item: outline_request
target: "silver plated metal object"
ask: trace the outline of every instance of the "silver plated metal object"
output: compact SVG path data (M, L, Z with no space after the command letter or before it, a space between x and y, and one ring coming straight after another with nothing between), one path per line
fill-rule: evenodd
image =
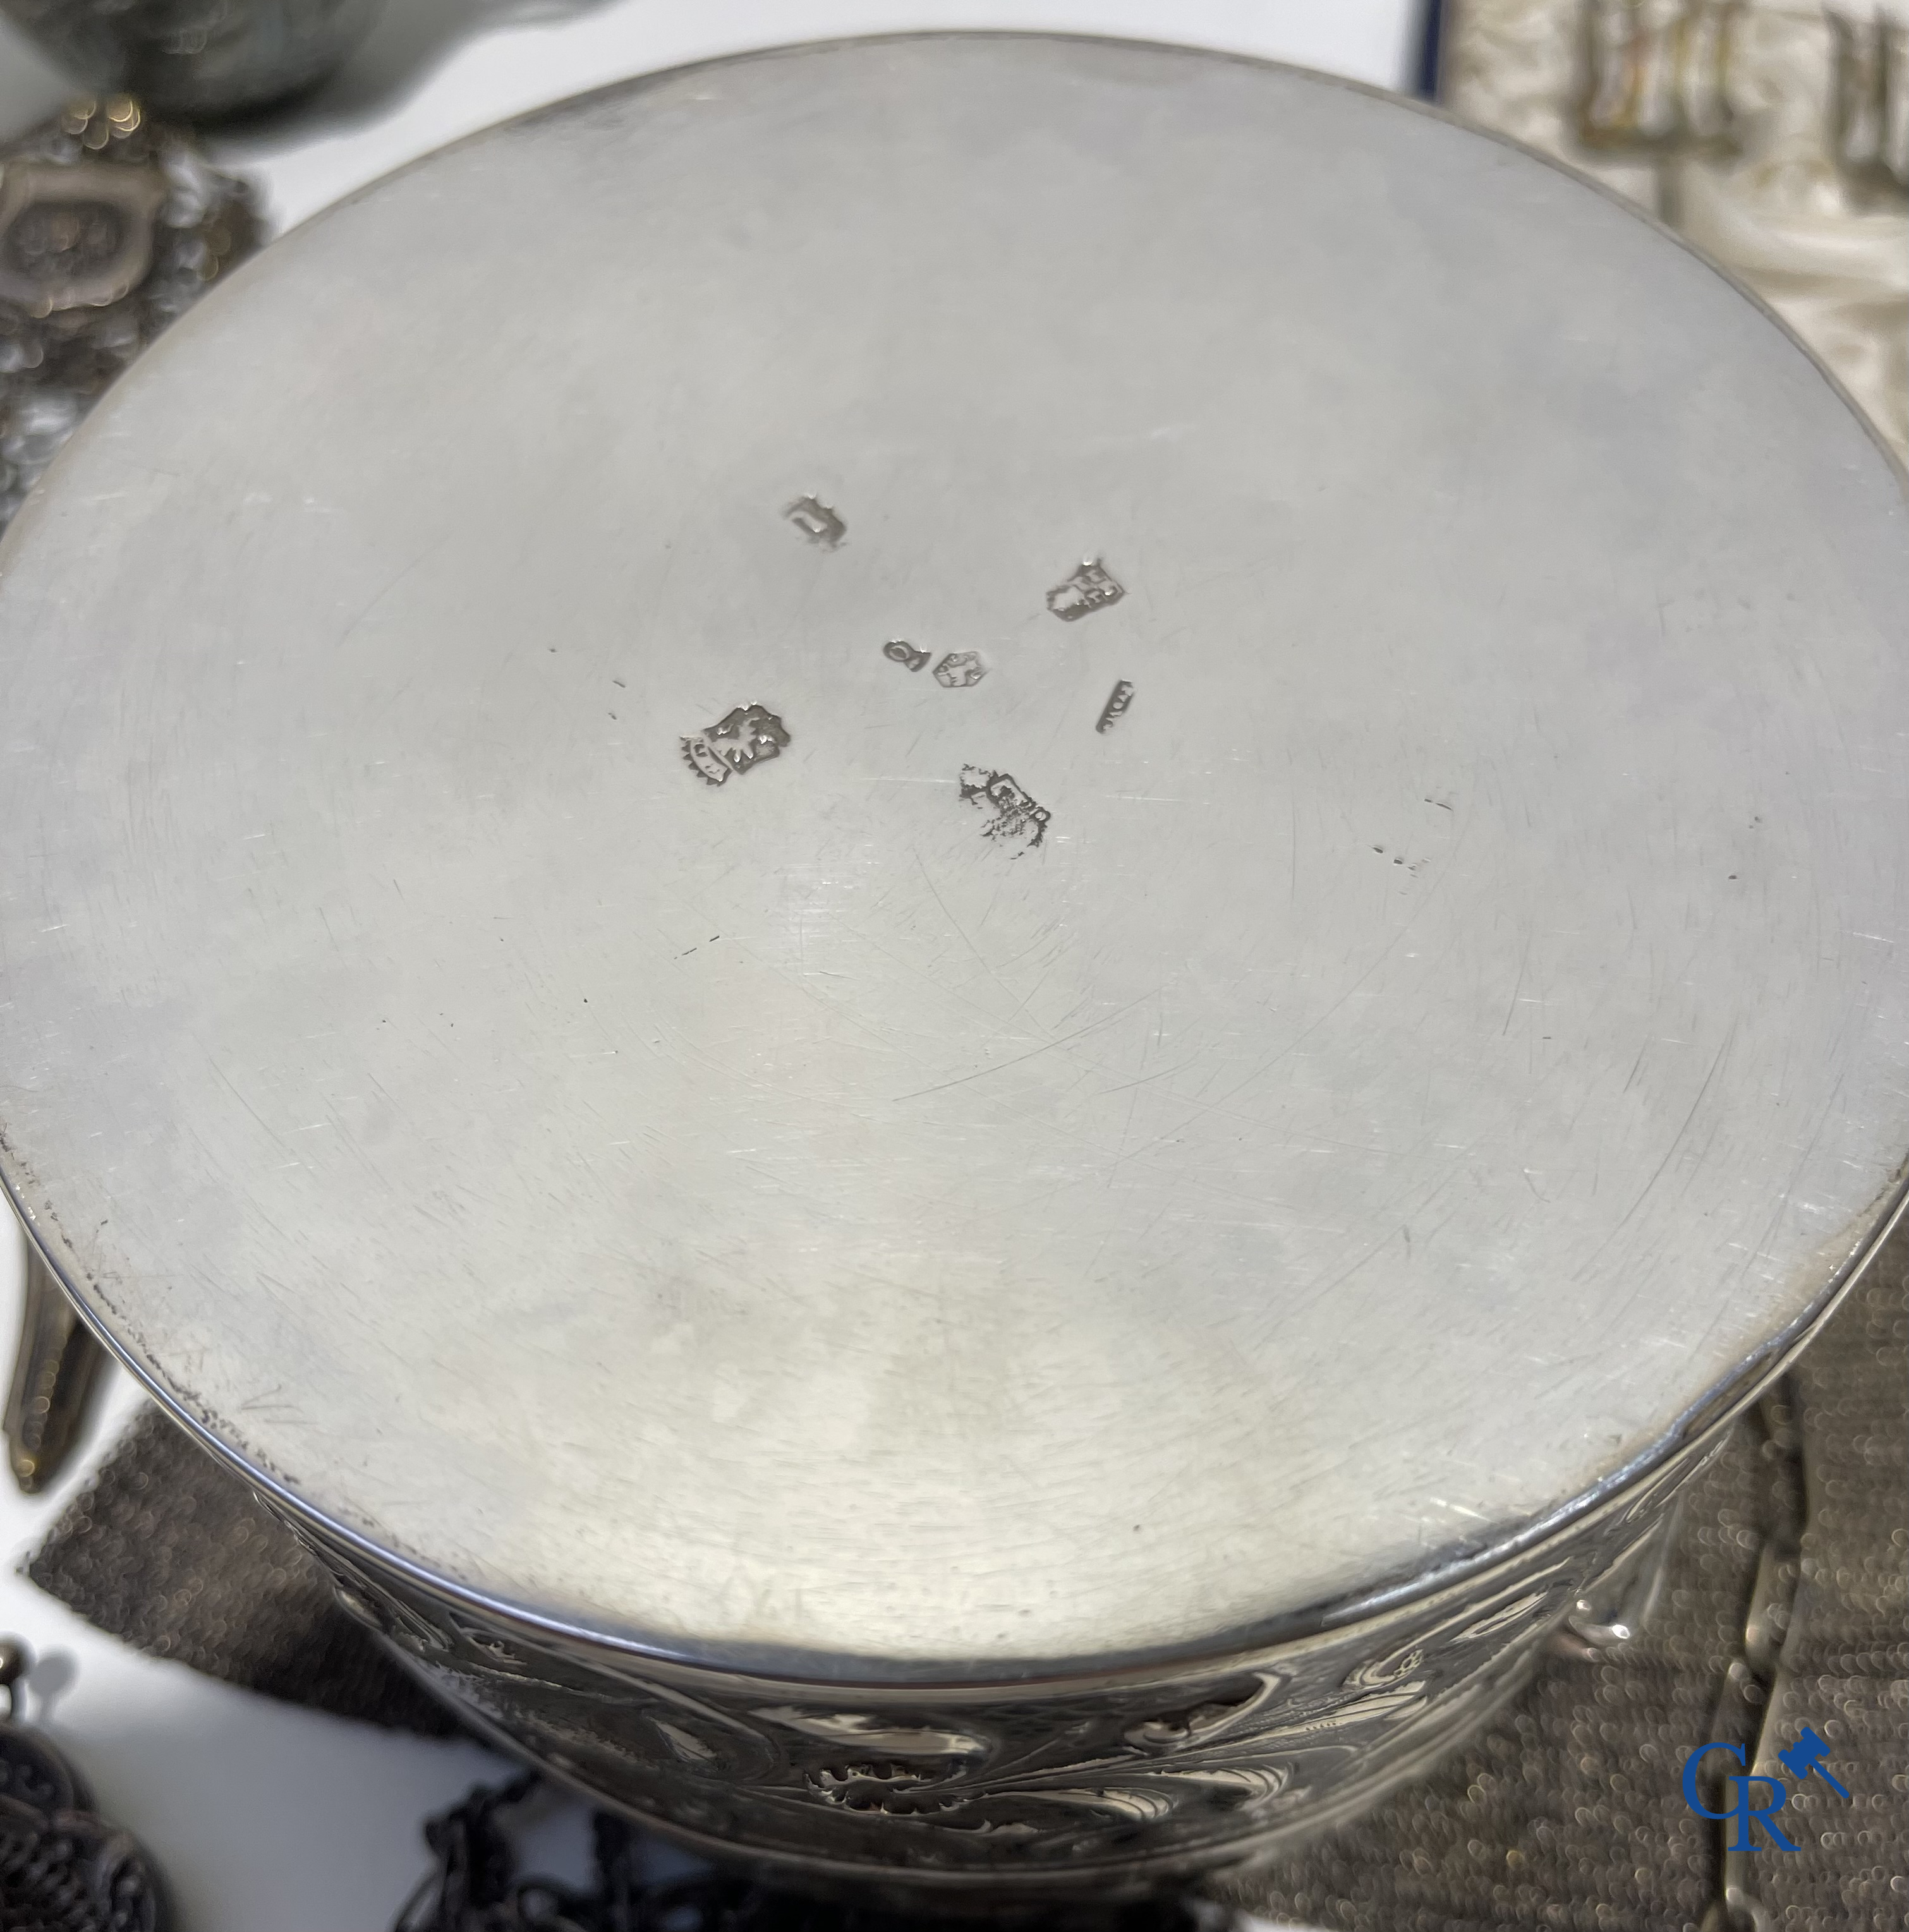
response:
M164 1932L170 1922L162 1882L144 1850L128 1834L100 1816L86 1783L47 1737L24 1723L23 1682L32 1660L23 1644L0 1637L0 1689L8 1700L0 1718L0 1901L13 1923L59 1932Z
M244 184L210 168L181 129L153 123L141 102L122 96L74 100L50 122L0 148L0 531L65 440L108 384L220 274L257 245L257 222Z
M314 87L339 66L368 31L381 10L382 0L0 0L0 9L85 83L104 91L135 92L161 113L200 118L260 108Z
M36 1241L100 1330L331 1564L345 1601L476 1720L559 1774L688 1840L809 1874L983 1894L1140 1884L1316 1830L1425 1765L1511 1690L1548 1640L1597 1641L1627 1623L1679 1486L1863 1264L1896 1209L1909 1134L1909 670L1896 636L1909 570L1902 478L1817 364L1717 271L1580 179L1431 113L1285 70L1191 52L1033 36L860 42L724 62L609 92L479 137L368 191L270 250L141 359L27 505L0 556L7 726L0 1160ZM971 686L896 673L895 642L986 665Z

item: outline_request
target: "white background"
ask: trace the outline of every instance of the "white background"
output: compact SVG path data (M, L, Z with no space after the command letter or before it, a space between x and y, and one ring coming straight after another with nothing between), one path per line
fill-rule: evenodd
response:
M419 1821L476 1783L509 1774L502 1760L473 1746L425 1741L315 1714L218 1684L180 1666L142 1657L102 1635L23 1579L18 1569L140 1404L128 1378L116 1370L95 1409L88 1448L53 1490L29 1500L0 1475L0 1630L21 1636L36 1654L28 1714L73 1756L108 1814L143 1839L171 1881L178 1932L382 1932L426 1868ZM320 95L266 127L206 142L218 161L258 184L275 233L419 153L500 118L614 79L745 48L863 32L935 27L1049 28L1187 42L1292 61L1386 86L1406 86L1416 61L1416 0L1073 0L1043 5L931 4L922 0L629 0L528 9L489 0L392 0L362 50ZM0 141L45 118L74 90L7 22L0 20ZM526 1848L529 1868L582 1878L585 1827L579 1808L556 1804ZM18 1329L19 1264L12 1230L0 1225L0 1372Z

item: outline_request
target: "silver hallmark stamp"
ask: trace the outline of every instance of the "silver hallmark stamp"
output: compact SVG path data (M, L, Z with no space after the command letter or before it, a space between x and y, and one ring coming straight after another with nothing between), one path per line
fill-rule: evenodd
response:
M811 494L800 498L785 506L783 515L813 542L832 550L839 546L845 537L846 524L834 509Z
M780 719L758 704L736 708L708 729L681 740L682 754L692 770L710 785L722 785L731 776L776 757L790 742L790 735Z
M898 638L885 644L882 648L883 655L891 662L904 666L911 671L918 671L928 663L931 654L928 650L914 646Z
M1134 686L1130 682L1122 680L1116 682L1100 715L1095 728L1097 733L1105 734L1128 709L1134 694Z
M1046 606L1055 615L1065 621L1073 621L1091 612L1110 606L1124 596L1124 590L1100 560L1085 560L1067 578L1046 593Z
M961 772L959 796L989 814L989 822L984 828L985 836L1001 839L1025 838L1029 848L1040 846L1051 819L1050 812L1039 805L1010 775L966 765Z
M948 653L935 666L932 674L937 682L948 688L965 688L977 683L986 674L986 667L977 653L971 651Z

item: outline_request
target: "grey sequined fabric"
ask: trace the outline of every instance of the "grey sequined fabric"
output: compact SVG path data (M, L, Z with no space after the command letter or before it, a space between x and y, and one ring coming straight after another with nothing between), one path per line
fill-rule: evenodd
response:
M416 1684L335 1603L320 1568L236 1478L154 1409L135 1423L91 1486L74 1501L26 1568L30 1579L106 1631L140 1649L269 1696L401 1730L443 1736L459 1729L448 1712Z
M1684 1804L1680 1771L1688 1752L1709 1740L1724 1673L1742 1632L1769 1504L1763 1440L1746 1420L1686 1502L1665 1593L1652 1624L1622 1656L1592 1664L1557 1658L1485 1733L1433 1774L1349 1829L1225 1888L1261 1916L1344 1932L1657 1932L1697 1931L1717 1892L1719 1832ZM1846 1802L1814 1777L1794 1789L1781 1818L1796 1850L1757 1853L1754 1882L1775 1932L1893 1932L1909 1924L1909 1250L1898 1236L1805 1357L1799 1372L1811 1516L1795 1620L1785 1654L1787 1691L1769 1721L1786 1745L1811 1726L1831 1747L1827 1764L1850 1794Z

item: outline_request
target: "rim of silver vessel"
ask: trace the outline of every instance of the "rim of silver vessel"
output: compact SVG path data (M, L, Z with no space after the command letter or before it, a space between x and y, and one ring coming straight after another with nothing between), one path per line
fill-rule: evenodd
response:
M1179 1643L1127 1651L977 1664L957 1658L880 1658L785 1646L689 1644L581 1621L488 1594L393 1551L326 1514L224 1441L122 1342L90 1302L21 1193L10 1140L0 1122L0 1183L29 1238L91 1331L172 1420L281 1510L311 1526L355 1560L458 1608L549 1638L679 1668L758 1679L903 1692L937 1690L976 1692L1007 1685L1052 1690L1163 1673L1223 1672L1253 1654L1317 1636L1427 1599L1511 1562L1565 1533L1725 1426L1811 1337L1909 1211L1909 1152L1874 1204L1871 1231L1802 1312L1689 1403L1649 1446L1600 1480L1533 1520L1435 1555L1421 1568L1309 1606ZM630 76L530 109L428 151L341 197L286 232L308 228L441 157L514 128L617 94L632 94L704 70L883 44L993 41L1118 46L1270 70L1416 113L1528 158L1596 194L1706 266L1774 326L1854 417L1909 501L1909 470L1832 370L1778 311L1724 264L1638 204L1559 158L1430 103L1340 76L1234 50L1139 37L1023 30L924 29L779 43ZM83 423L68 448L98 435L110 404ZM215 287L200 308L224 298Z
M1679 1416L1657 1442L1599 1483L1519 1529L1389 1582L1189 1643L1109 1654L977 1665L958 1660L878 1659L785 1648L698 1648L590 1625L498 1598L440 1575L327 1516L224 1442L133 1356L74 1288L20 1200L6 1163L10 1150L0 1138L0 1180L35 1249L63 1285L85 1324L173 1422L253 1487L377 1573L393 1576L457 1608L520 1627L533 1634L684 1669L740 1678L899 1692L943 1690L977 1693L1004 1686L1057 1690L1160 1674L1222 1674L1244 1659L1283 1645L1298 1643L1414 1604L1508 1563L1570 1530L1728 1425L1786 1366L1865 1271L1909 1210L1909 1168L1893 1184L1875 1229L1809 1309Z

